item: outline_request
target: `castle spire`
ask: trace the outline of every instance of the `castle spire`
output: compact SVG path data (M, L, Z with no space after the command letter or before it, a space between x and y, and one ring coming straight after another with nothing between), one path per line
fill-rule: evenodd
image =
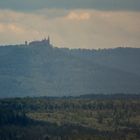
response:
M48 44L50 44L50 37L48 35Z

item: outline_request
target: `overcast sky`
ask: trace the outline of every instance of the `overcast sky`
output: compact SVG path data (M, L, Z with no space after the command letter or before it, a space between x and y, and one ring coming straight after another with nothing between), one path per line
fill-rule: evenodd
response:
M25 40L29 41L38 39L39 40L50 35L52 42L52 44L58 47L81 48L100 48L125 47L140 47L140 0L0 0L0 44L16 44L24 42Z

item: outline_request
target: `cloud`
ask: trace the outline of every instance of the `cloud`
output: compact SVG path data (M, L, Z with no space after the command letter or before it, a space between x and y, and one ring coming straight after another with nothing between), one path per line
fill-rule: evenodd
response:
M0 24L0 32L7 32L5 31L10 32L12 32L18 34L20 34L24 32L24 30L16 25L12 24Z
M140 34L140 27L139 29L140 21L140 12L120 11L103 11L88 9L64 10L66 9L41 9L43 10L38 10L30 13L13 11L11 10L0 10L0 44L12 44L24 42L25 40L29 41L46 37L49 35L51 36L51 39L54 45L58 47L81 48L108 48L121 46L140 47L140 40L139 42Z
M30 11L45 8L52 8L69 9L88 9L105 10L123 10L140 11L140 1L138 0L0 0L0 8L5 9L10 9L22 11Z
M67 19L72 20L89 20L90 18L90 14L88 12L78 13L74 12L70 12L67 16Z

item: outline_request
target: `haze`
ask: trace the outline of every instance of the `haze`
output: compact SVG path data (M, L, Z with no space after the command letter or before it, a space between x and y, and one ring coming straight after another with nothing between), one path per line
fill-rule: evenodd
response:
M0 0L0 45L7 44L13 44L24 43L26 39L28 41L39 39L47 37L49 34L54 45L58 47L79 48L87 48L91 49L102 48L125 47L140 47L140 27L139 29L140 21L140 1L138 0L85 0L26 0L22 1L16 0Z

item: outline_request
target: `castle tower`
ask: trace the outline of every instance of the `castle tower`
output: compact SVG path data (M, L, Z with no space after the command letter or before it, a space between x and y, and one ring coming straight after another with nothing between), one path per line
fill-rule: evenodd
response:
M26 47L28 44L28 42L26 40L25 43Z
M50 37L48 35L48 43L50 46Z

